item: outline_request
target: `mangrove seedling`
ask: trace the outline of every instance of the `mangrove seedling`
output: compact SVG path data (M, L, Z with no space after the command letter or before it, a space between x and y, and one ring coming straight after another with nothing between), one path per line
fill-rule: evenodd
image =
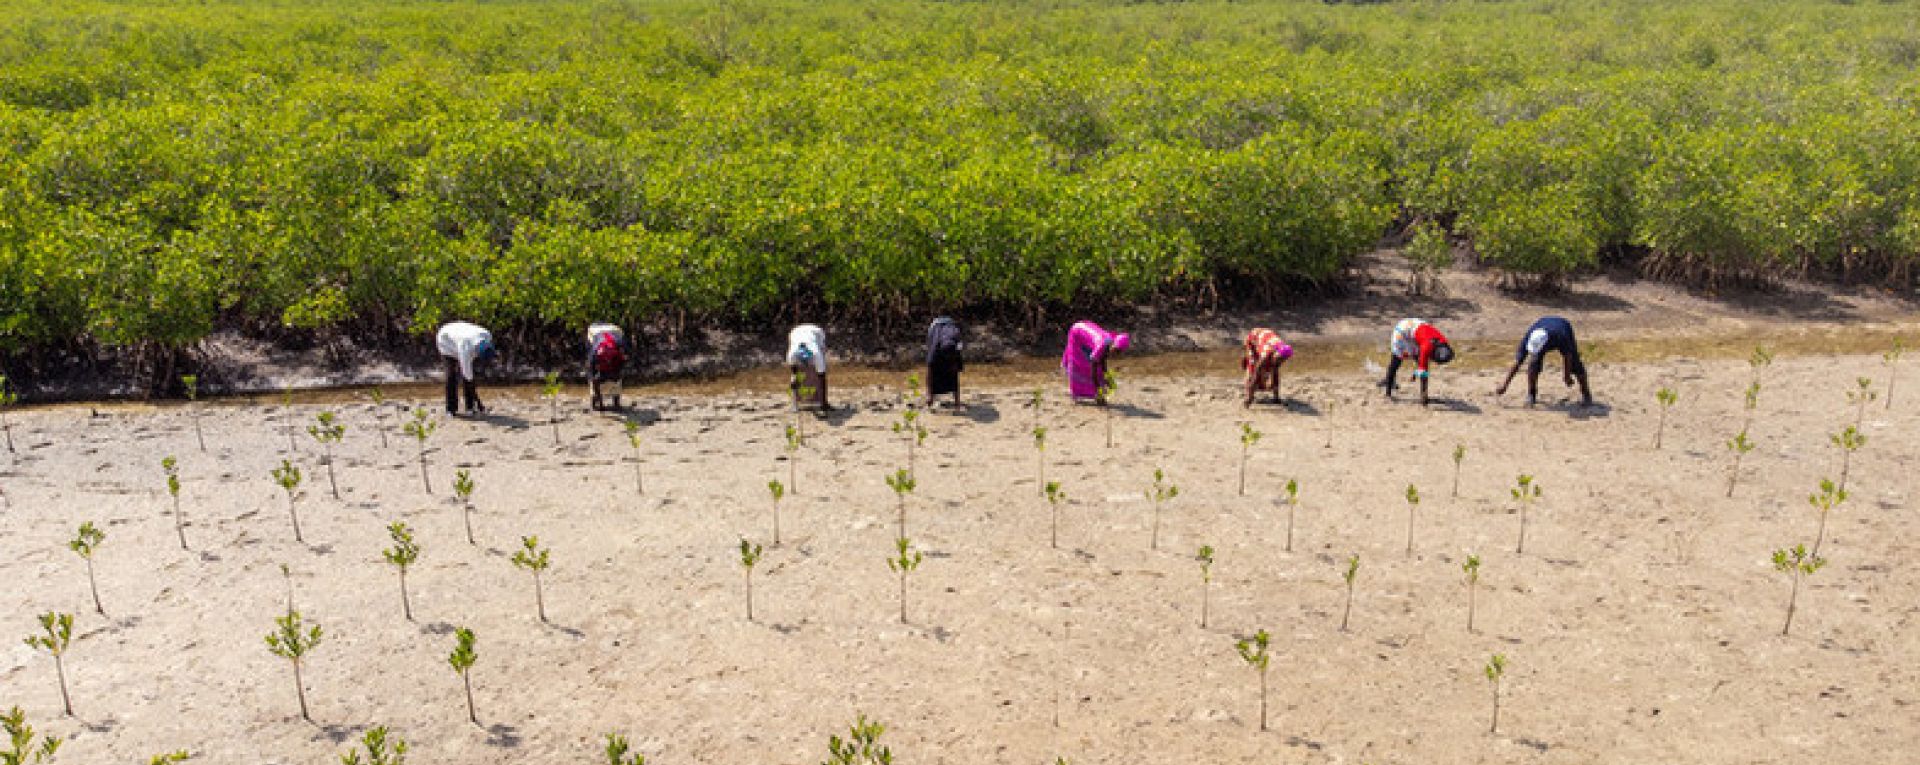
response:
M1757 409L1759 394L1762 388L1760 381L1756 380L1751 382L1746 390L1744 403L1745 419L1743 423L1743 430L1749 429Z
M1862 424L1864 419L1864 411L1867 405L1878 398L1878 393L1872 390L1872 379L1865 377L1857 377L1856 381L1857 389L1847 393L1848 401L1856 407L1856 415L1855 426Z
M1040 426L1045 396L1045 392L1044 388L1036 387L1031 391L1030 396L1029 405L1033 410L1034 415L1033 422L1033 428L1039 428Z
M1469 608L1467 618L1467 629L1471 634L1474 630L1476 590L1481 564L1481 558L1474 554L1468 554L1461 568L1466 576L1466 580L1469 597Z
M632 452L636 490L636 494L644 496L644 487L642 475L643 456L639 422L632 420L626 420L624 427L625 433Z
M1288 509L1288 520L1285 551L1292 553L1296 510L1298 505L1298 480L1290 478L1285 486L1287 496L1284 501Z
M1408 512L1408 519L1405 555L1411 556L1413 548L1415 512L1420 502L1420 495L1415 485L1409 484L1406 489L1405 496Z
M886 476L885 481L888 487L896 494L898 514L897 528L899 537L905 537L906 499L917 488L917 483L908 470L904 469L898 469L892 474Z
M337 421L335 413L328 411L322 411L316 415L316 424L308 426L308 432L323 448L323 462L327 469L331 494L335 500L340 499L335 476L333 445L340 442L344 436L345 425Z
M304 542L298 521L296 495L297 490L302 481L302 474L299 468L295 466L288 460L283 459L282 467L272 469L271 474L276 484L283 488L288 498L290 515L295 538L299 542Z
M1506 670L1506 659L1503 654L1493 654L1483 669L1484 674L1491 684L1493 695L1493 712L1489 732L1496 733L1499 719L1501 681Z
M367 392L373 405L376 422L376 430L381 439L381 449L389 448L389 444L386 423L387 417L386 396L380 387L374 386Z
M902 411L900 420L892 424L893 433L903 436L908 448L908 473L915 472L917 447L924 444L927 433L926 428L918 422L919 412L909 406Z
M1892 405L1895 386L1897 379L1898 364L1904 353L1903 341L1896 338L1890 351L1883 354L1883 361L1888 368L1889 374L1885 400L1885 409L1890 410Z
M1532 504L1542 496L1542 490L1531 475L1519 474L1516 480L1516 487L1510 490L1510 496L1517 502L1520 519L1518 540L1516 546L1516 554L1523 554L1528 511Z
M1838 485L1843 490L1846 486L1849 475L1851 458L1852 454L1865 445L1868 438L1854 426L1850 425L1840 432L1830 435L1830 441L1841 450L1843 461Z
M1333 446L1335 431L1334 415L1337 403L1336 399L1330 397L1324 403L1326 426L1326 438L1323 448L1330 450Z
M557 447L561 444L559 429L560 415L560 396L562 389L559 372L551 371L544 376L540 393L541 397L547 399L550 404L550 422L554 442Z
M1756 446L1749 440L1747 431L1744 429L1728 442L1728 448L1732 452L1733 458L1728 481L1727 497L1733 496L1739 475L1742 457L1753 450Z
M456 471L456 475L453 485L454 493L462 508L463 523L468 541L472 545L478 544L474 538L470 520L472 504L471 499L474 489L474 484L469 470L461 469Z
M1200 625L1204 630L1208 626L1210 607L1210 593L1211 567L1214 562L1214 548L1204 545L1199 548L1196 557L1201 569L1202 577L1202 604Z
M877 721L870 721L861 713L850 729L848 738L844 740L837 735L831 736L829 746L829 759L822 765L891 765L893 758L889 748L877 743L886 727Z
M425 408L414 408L411 420L403 424L403 433L417 440L421 479L426 493L431 494L432 490L428 474L428 440L438 428L438 421L431 419Z
M448 664L461 676L469 713L469 720L478 726L479 723L471 689L470 671L478 659L475 649L476 637L471 629L463 627L455 630L456 645L448 657Z
M539 619L544 623L548 621L544 611L543 572L550 567L550 550L540 547L536 536L522 537L522 548L513 554L511 561L515 567L531 572L536 586L536 599Z
M813 385L801 384L796 388L798 397L793 413L793 422L796 427L795 430L799 444L805 445L804 419L801 414L798 402L814 399L816 389Z
M608 765L645 765L646 760L643 755L636 753L629 755L630 745L626 737L617 733L606 733L606 745L605 749Z
M186 749L173 752L153 755L149 760L148 765L176 765L187 761L190 757L190 753Z
M1656 393L1656 399L1660 409L1660 415L1656 432L1655 449L1659 450L1662 446L1664 427L1668 412L1677 400L1677 393L1672 388L1662 387Z
M291 613L295 611L294 582L289 564L280 563L279 568L283 576L286 592L286 612Z
M303 659L322 642L323 630L319 625L306 626L299 611L291 611L284 616L275 618L276 629L264 637L271 652L275 655L289 660L292 665L302 720L312 721L305 696L301 670Z
M1045 457L1047 428L1040 426L1035 426L1032 431L1037 457L1037 468L1038 484L1041 488L1041 493L1044 494L1046 470L1045 472L1046 462Z
M65 714L70 717L74 715L64 673L63 657L69 646L72 636L73 614L48 612L38 617L44 634L27 636L24 643L31 648L47 650L54 660Z
M1111 404L1111 399L1116 387L1116 382L1111 370L1103 370L1103 376L1097 391L1097 400L1101 403L1105 416L1106 448L1113 448L1114 444L1113 433L1113 422L1114 408Z
M1238 496L1245 496L1246 473L1252 447L1262 438L1263 434L1248 423L1241 423L1241 432L1240 439L1242 446L1242 451L1238 481Z
M183 375L179 378L189 402L189 417L193 424L199 448L204 453L206 449L201 423L201 413L197 405L197 396L199 379L197 375Z
M1267 700L1267 676L1271 658L1269 650L1271 636L1266 630L1260 629L1251 637L1238 640L1235 647L1241 658L1258 672L1260 692L1260 707L1259 730L1264 732L1268 729Z
M1355 583L1360 565L1359 554L1350 555L1343 577L1346 587L1346 597L1340 629L1343 633L1348 630L1349 619L1353 600Z
M90 520L79 525L75 538L68 542L68 547L82 558L85 562L91 594L98 614L106 616L98 592L93 562L93 554L105 538L105 534L96 527Z
M1762 373L1774 361L1774 354L1764 346L1756 346L1749 358L1749 363L1753 381L1757 382L1761 379Z
M1150 500L1153 506L1153 514L1150 541L1150 549L1157 550L1157 543L1162 504L1177 497L1179 493L1178 487L1166 481L1164 471L1157 467L1154 473L1153 484L1145 493L1146 498Z
M184 532L184 519L180 505L180 497L181 485L177 460L171 456L163 457L162 466L166 476L166 484L173 503L173 512L177 533L182 550L188 550L187 541Z
M1824 540L1824 534L1829 513L1849 499L1850 494L1843 488L1838 487L1829 479L1823 479L1819 485L1819 492L1808 496L1809 504L1815 508L1819 515L1818 531L1812 554L1817 556Z
M391 746L388 742L390 731L384 726L377 726L370 729L363 735L362 743L367 753L367 760L362 760L357 750L351 750L340 758L342 765L405 765L405 757L409 746L397 736L393 736Z
M772 500L773 542L777 547L780 543L780 524L779 519L780 504L785 495L785 486L776 480L772 480L767 483Z
M1797 604L1797 595L1801 579L1816 572L1828 562L1814 553L1807 550L1803 543L1788 549L1776 549L1771 556L1775 570L1791 575L1792 583L1789 605L1781 635L1788 636Z
M1058 549L1058 532L1059 506L1061 502L1065 500L1067 495L1061 490L1059 482L1055 481L1045 484L1044 491L1051 510L1051 547Z
M1455 467L1450 497L1457 498L1463 461L1467 453L1467 449L1463 443L1456 443L1452 453L1452 460Z
M785 429L785 447L789 469L789 480L786 484L789 490L797 496L797 458L800 448L804 443L799 434L799 430L793 425L787 425Z
M54 737L44 737L35 745L35 731L26 722L24 712L16 705L0 717L0 728L4 728L9 744L8 750L0 750L0 763L7 765L38 765L47 761L57 752L62 740Z
M753 544L743 538L739 542L740 563L743 567L745 575L746 609L747 619L750 622L754 621L753 611L752 576L754 569L761 558L763 550L761 545Z
M410 598L406 584L406 576L408 571L418 559L420 547L414 540L412 532L403 522L395 521L387 527L394 546L383 551L384 559L396 569L398 573L403 603L403 615L407 621L413 621L410 605Z
M903 624L908 623L907 612L907 575L918 568L924 557L921 552L910 550L911 542L907 537L896 538L896 555L887 559L888 568L899 575L900 585L900 620Z

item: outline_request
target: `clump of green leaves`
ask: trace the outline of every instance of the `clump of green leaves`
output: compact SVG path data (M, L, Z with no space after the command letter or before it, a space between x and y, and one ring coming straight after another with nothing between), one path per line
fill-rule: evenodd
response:
M1240 441L1242 445L1242 451L1238 481L1238 496L1245 496L1246 473L1252 447L1258 443L1263 434L1244 421L1240 426L1241 430Z
M754 621L753 604L752 573L763 555L763 549L761 545L751 543L744 538L739 541L739 549L740 561L745 573L746 611L748 622Z
M1241 658L1258 673L1260 690L1260 707L1259 730L1265 732L1268 728L1267 678L1271 656L1269 651L1271 636L1266 630L1260 629L1253 636L1236 641L1236 649Z
M82 523L78 528L75 538L68 542L68 547L85 561L90 590L98 615L106 616L98 591L93 562L94 553L105 538L105 534L90 521Z
M906 534L905 526L906 514L906 498L917 488L917 483L908 470L904 469L899 469L885 477L886 484L895 493L897 500L897 522L898 536L904 538Z
M877 721L869 721L863 713L851 727L847 738L843 739L836 735L830 737L829 758L821 765L891 765L893 758L889 748L878 743L886 727Z
M1501 681L1506 671L1507 661L1503 654L1494 654L1482 670L1491 685L1493 694L1493 705L1492 720L1489 733L1497 733L1501 695Z
M536 598L539 619L544 623L548 621L544 611L543 574L550 566L550 550L540 547L537 536L524 536L521 540L523 546L512 555L511 561L515 567L528 571L532 574L536 587Z
M1167 481L1163 469L1155 468L1152 485L1145 493L1146 498L1152 503L1153 509L1150 542L1150 549L1157 550L1157 544L1162 505L1178 496L1179 490L1177 486Z
M1832 480L1824 479L1819 483L1819 492L1809 495L1808 500L1810 505L1815 508L1819 516L1818 533L1811 553L1817 556L1824 539L1825 529L1830 513L1849 499L1849 493L1843 488L1836 486Z
M1214 549L1210 546L1204 545L1199 548L1195 558L1199 563L1202 575L1202 604L1200 626L1204 629L1208 626L1210 607L1210 592L1211 568L1214 562Z
M290 515L295 538L299 542L304 542L298 521L296 492L302 481L302 474L299 468L283 458L282 466L272 469L271 474L276 484L283 488L288 498Z
M162 466L166 476L166 483L167 489L172 499L176 530L182 550L187 550L188 546L184 531L184 518L180 505L180 497L181 485L177 460L171 456L162 458Z
M1740 466L1743 456L1753 450L1756 446L1749 440L1747 431L1744 429L1728 442L1728 447L1734 457L1729 474L1727 497L1733 497L1737 480L1740 474Z
M644 487L642 475L643 456L639 422L632 420L626 420L624 426L625 433L632 452L636 490L636 494L644 496Z
M461 504L463 522L467 538L471 546L476 544L471 524L472 496L475 486L469 470L459 468L456 472L453 487L457 501Z
M776 480L770 480L767 485L772 499L773 535L773 542L777 547L780 543L780 504L785 495L785 486Z
M1664 425L1666 421L1668 412L1677 400L1677 393L1673 388L1663 387L1656 391L1656 400L1660 407L1660 416L1656 432L1655 449L1660 450L1663 441Z
M376 421L376 430L381 440L381 449L389 448L389 443L386 424L387 416L386 398L382 389L378 386L374 386L367 391L372 404Z
M439 424L437 420L432 419L425 408L415 408L412 413L412 418L403 425L403 432L417 441L421 477L426 493L431 494L432 490L428 473L428 441L437 429Z
M70 717L74 715L64 673L64 656L71 642L74 616L71 614L48 612L37 617L44 634L30 635L24 641L30 648L46 650L54 659L65 714Z
M1032 430L1033 441L1037 457L1037 472L1038 484L1041 488L1041 493L1044 494L1044 488L1046 484L1046 463L1045 454L1046 450L1047 428L1042 426L1036 426Z
M1790 628L1797 605L1797 595L1801 579L1816 572L1828 562L1801 544L1787 549L1776 549L1771 556L1775 570L1791 575L1792 585L1789 606L1781 634L1785 636L1789 634Z
M1045 483L1044 492L1051 511L1052 520L1051 527L1051 544L1053 548L1058 549L1059 504L1067 498L1066 492L1062 491L1058 481Z
M892 423L892 432L903 437L908 448L908 473L914 473L916 464L916 454L918 446L923 445L928 433L926 429L919 421L919 412L909 405L901 411L900 420Z
M1286 496L1284 502L1288 509L1288 520L1285 551L1293 552L1293 543L1296 511L1299 503L1298 496L1299 487L1296 479L1290 478L1285 486Z
M448 664L461 676L469 713L470 721L477 725L479 724L471 687L470 672L477 660L477 653L475 649L476 637L471 629L463 627L455 630L456 645L449 655Z
M149 759L148 765L176 765L190 759L190 753L184 750L154 755ZM6 762L3 758L0 762Z
M0 763L7 765L38 765L47 761L57 752L62 740L54 737L43 737L36 746L34 729L26 723L25 715L21 708L16 706L0 717L0 729L4 729L8 740L8 748L0 751Z
M1862 424L1864 419L1864 410L1869 403L1878 399L1878 393L1872 390L1872 380L1865 376L1856 378L1857 389L1847 393L1848 401L1856 407L1856 419L1854 424L1856 428Z
M1462 565L1462 569L1465 574L1469 598L1469 608L1467 618L1467 629L1471 634L1474 630L1475 605L1477 585L1481 563L1480 557L1474 554L1468 554Z
M550 422L554 442L557 447L561 444L559 429L560 415L560 395L563 388L558 371L550 371L544 375L540 393L541 397L547 399L550 404Z
M276 629L264 637L272 654L290 660L294 675L302 720L312 721L305 696L301 669L304 658L322 643L324 633L319 625L306 626L299 611L289 611L285 616L275 618Z
M1516 554L1523 554L1529 508L1543 495L1541 487L1534 482L1533 475L1521 474L1516 477L1516 486L1510 490L1510 496L1517 502L1520 519L1518 540L1516 546Z
M1450 496L1457 498L1461 472L1463 462L1467 454L1467 449L1463 443L1456 443L1452 453L1452 459L1455 469L1453 475L1452 487Z
M340 442L344 436L345 425L337 421L337 416L332 411L322 411L316 415L316 424L308 426L308 432L323 448L323 462L327 469L331 493L334 499L340 499L335 474L333 454L333 445Z
M617 733L606 733L606 742L605 753L608 765L645 765L646 759L643 755L636 753L629 755L630 745L627 738Z
M922 552L911 550L911 542L907 537L896 538L896 554L886 559L889 569L899 575L900 609L899 617L902 624L908 623L907 612L907 579L909 574L918 568L924 557Z
M405 741L396 736L391 737L393 743L389 744L390 730L384 726L377 726L370 729L363 735L362 744L367 753L367 759L362 760L358 751L351 750L340 758L342 765L404 765L408 746Z
M1353 600L1355 583L1360 565L1360 556L1356 553L1349 557L1343 576L1346 588L1346 597L1340 631L1344 632L1348 630L1349 621Z
M397 570L402 594L404 618L408 621L413 621L410 605L410 598L406 584L407 573L417 560L420 552L420 547L415 541L411 530L404 522L396 521L388 526L389 534L394 546L383 551L384 559Z
M1867 443L1867 437L1854 426L1850 425L1838 433L1830 434L1830 442L1840 449L1843 459L1840 475L1839 487L1844 490L1848 480L1852 455Z
M1411 556L1413 549L1415 512L1420 502L1420 495L1415 485L1409 484L1406 489L1405 495L1408 511L1408 519L1406 543L1406 555Z
M199 379L197 375L183 375L179 378L189 402L189 417L193 424L199 448L202 452L207 452L201 423L201 413L197 405L197 396Z

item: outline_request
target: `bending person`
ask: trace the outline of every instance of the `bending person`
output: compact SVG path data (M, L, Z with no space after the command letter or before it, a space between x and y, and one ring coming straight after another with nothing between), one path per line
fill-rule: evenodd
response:
M1419 381L1420 402L1424 405L1429 403L1430 363L1447 364L1453 360L1454 352L1445 335L1432 325L1418 318L1407 318L1397 323L1392 332L1389 344L1390 357L1384 380L1379 384L1384 387L1387 398L1391 399L1397 384L1397 374L1403 361L1412 360L1417 363L1413 377Z
M587 364L591 395L590 406L593 411L603 410L603 393L610 393L612 409L621 409L622 380L623 372L627 360L626 340L620 327L609 323L593 323L587 328L588 350Z
M478 362L492 358L495 351L491 334L487 329L468 322L453 322L440 327L436 336L436 345L446 364L445 406L449 415L457 415L460 396L463 392L467 414L483 414L486 410L478 396L475 386L474 365Z
M1292 357L1294 350L1271 329L1257 328L1248 333L1245 338L1242 365L1246 375L1243 407L1251 407L1256 392L1263 391L1271 392L1275 403L1280 402L1279 385L1281 365Z
M959 389L959 374L964 369L962 332L960 325L951 318L942 316L934 319L928 330L927 351L927 380L926 407L931 410L936 396L951 393L954 408L962 408Z
M1543 369L1545 352L1556 351L1561 354L1564 383L1572 387L1577 380L1581 394L1581 406L1589 406L1593 404L1587 371L1581 359L1572 325L1566 318L1548 315L1533 323L1517 349L1515 362L1496 390L1496 395L1504 395L1523 363L1527 365L1527 405L1532 407L1537 401L1539 378Z
M793 328L789 334L789 344L786 359L791 374L790 387L795 407L799 408L804 403L810 403L823 410L830 409L827 384L826 339L824 331L815 324L803 324ZM809 394L803 402L803 387Z
M1090 321L1082 321L1071 325L1062 358L1062 367L1067 375L1071 396L1077 401L1090 400L1097 404L1105 405L1102 388L1107 375L1107 361L1111 353L1125 351L1130 347L1130 334L1110 332Z

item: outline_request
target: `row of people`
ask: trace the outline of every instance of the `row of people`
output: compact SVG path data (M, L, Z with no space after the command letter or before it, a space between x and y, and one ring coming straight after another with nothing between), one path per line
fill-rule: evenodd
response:
M1524 364L1527 370L1527 405L1535 404L1546 352L1560 353L1565 384L1580 387L1582 405L1593 404L1589 382L1570 321L1551 315L1530 325L1516 350L1514 363L1495 391L1503 396ZM1130 349L1130 334L1112 332L1091 321L1078 321L1069 328L1060 362L1072 399L1103 404L1110 356ZM435 340L446 367L446 410L456 415L463 400L469 414L485 413L474 386L474 365L495 355L494 339L487 329L465 321L442 325ZM1377 384L1390 400L1399 384L1399 372L1404 363L1412 362L1422 404L1429 403L1429 384L1433 365L1448 365L1456 356L1448 337L1434 325L1416 317L1397 322L1388 339L1389 359L1384 379ZM790 330L785 360L790 372L790 392L795 406L830 409L826 332L815 324L802 324ZM588 326L586 370L593 410L621 407L621 380L627 359L627 342L623 331L613 324L597 323ZM929 325L926 344L926 406L932 408L938 396L951 395L954 408L962 407L959 377L964 368L964 339L960 323L943 315ZM1270 392L1278 402L1281 366L1294 357L1294 349L1270 328L1255 328L1246 334L1243 344L1243 406L1251 406L1257 393Z

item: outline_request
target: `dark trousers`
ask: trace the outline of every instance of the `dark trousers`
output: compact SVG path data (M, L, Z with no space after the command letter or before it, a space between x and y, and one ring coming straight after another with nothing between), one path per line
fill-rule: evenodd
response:
M464 393L465 404L468 412L477 412L482 406L473 382L469 380L463 380L459 361L452 357L443 357L446 365L445 401L448 414L457 414L460 401L460 395Z

